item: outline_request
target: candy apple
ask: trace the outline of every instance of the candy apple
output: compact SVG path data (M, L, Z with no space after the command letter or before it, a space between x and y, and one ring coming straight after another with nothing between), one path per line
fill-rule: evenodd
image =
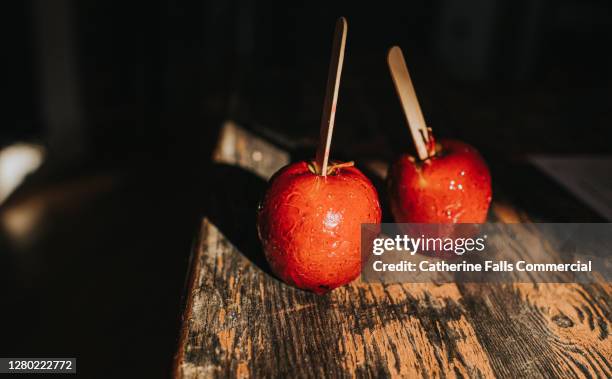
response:
M432 223L445 224L468 223L481 223L485 221L491 198L491 180L488 168L479 153L472 147L462 142L454 140L446 140L436 143L431 130L426 124L408 71L402 50L396 45L388 51L387 59L392 78L416 148L418 159L409 155L404 155L390 168L388 178L388 187L391 209L397 223ZM454 228L443 228L452 234Z
M333 163L328 167L327 176L320 175L315 168L316 164L302 161L288 165L274 175L259 209L257 218L258 232L267 259L273 272L282 280L297 287L322 294L351 281L359 275L361 270L360 235L362 223L380 223L381 213L377 192L370 181L351 163Z
M392 213L397 223L480 223L485 222L492 194L490 173L486 164L476 149L465 143L455 140L443 140L438 144L433 143L433 136L431 145L435 147L427 159L421 161L410 155L403 155L391 167L388 177L388 188Z
M361 223L380 223L381 213L377 193L371 182L351 163L329 163L329 156L346 40L347 21L342 17L337 20L332 47L332 52L320 129L321 137L314 162L303 161L288 165L273 176L258 213L258 232L267 259L273 272L286 283L321 294L356 279L361 270Z

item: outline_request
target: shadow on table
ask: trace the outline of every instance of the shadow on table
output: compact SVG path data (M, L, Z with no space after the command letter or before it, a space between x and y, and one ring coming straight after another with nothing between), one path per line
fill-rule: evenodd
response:
M209 218L232 244L248 259L260 269L269 275L273 275L266 260L257 235L256 224L256 213L258 204L265 192L267 184L265 180L251 172L237 166L215 163L211 168L210 172L211 178L210 182L212 186L207 206L207 214Z

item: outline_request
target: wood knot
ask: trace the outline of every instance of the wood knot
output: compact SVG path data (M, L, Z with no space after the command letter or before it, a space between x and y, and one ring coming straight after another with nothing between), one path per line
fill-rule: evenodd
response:
M552 321L556 323L558 326L562 328L566 328L573 327L574 325L573 321L568 317L562 313L560 313L552 317Z

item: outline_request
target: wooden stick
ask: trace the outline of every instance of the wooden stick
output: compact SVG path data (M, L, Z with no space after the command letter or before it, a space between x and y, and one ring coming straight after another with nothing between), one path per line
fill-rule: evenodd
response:
M344 17L340 17L337 21L333 40L331 57L326 88L326 93L323 107L320 131L320 139L316 155L316 164L319 175L326 176L329 160L329 156L334 124L340 81L343 63L347 32L347 22Z
M387 61L396 90L398 95L415 144L418 156L422 161L429 157L428 145L429 139L429 131L426 125L405 61L402 51L398 46L394 46L388 51Z

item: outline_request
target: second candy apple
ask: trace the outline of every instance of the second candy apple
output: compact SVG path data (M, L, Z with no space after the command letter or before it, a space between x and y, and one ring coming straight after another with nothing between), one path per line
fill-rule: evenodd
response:
M492 194L490 174L486 164L476 149L462 142L454 140L442 140L437 146L433 155L422 162L410 155L403 155L394 163L389 172L388 185L391 209L396 222L405 223L480 223L485 222Z
M392 78L414 142L418 156L404 155L391 166L388 175L388 187L391 209L396 222L401 223L428 223L445 224L468 223L483 223L486 219L491 197L491 177L487 166L477 150L465 143L454 140L442 140L436 143L431 130L425 123L405 61L402 50L395 45L388 52L387 59ZM452 234L452 228L446 231Z

